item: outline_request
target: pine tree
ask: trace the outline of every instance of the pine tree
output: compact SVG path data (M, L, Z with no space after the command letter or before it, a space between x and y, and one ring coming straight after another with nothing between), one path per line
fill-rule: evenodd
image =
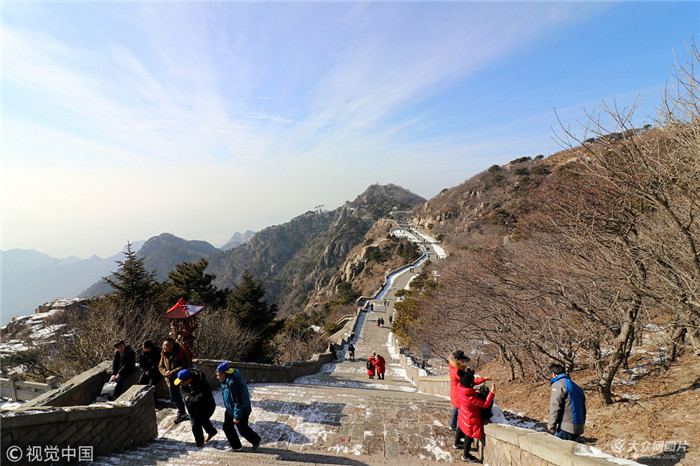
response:
M269 305L264 298L266 291L264 285L256 280L247 268L243 273L239 284L235 284L233 289L228 293L227 308L238 321L242 325L255 332L259 335L258 340L247 356L247 360L262 362L270 360L270 350L269 346L275 333L279 330L280 322L275 320L278 308L276 304Z
M229 293L227 307L241 323L252 330L263 331L269 326L276 317L277 309L276 304L268 305L264 298L266 291L264 285L256 280L247 268L242 274L240 284L234 284L233 290Z
M219 307L224 305L226 299L225 292L218 289L212 284L217 275L204 273L208 265L208 261L204 258L195 263L185 262L176 265L176 269L168 273L169 281L165 283L164 297L167 302L174 302L181 297L187 302L193 304L203 304L212 307Z
M130 243L127 244L124 261L116 261L118 265L118 269L109 277L102 277L114 290L112 294L119 304L131 306L144 306L152 304L159 290L159 284L156 279L156 271L148 272L145 267L143 258L138 258L135 251L132 250Z

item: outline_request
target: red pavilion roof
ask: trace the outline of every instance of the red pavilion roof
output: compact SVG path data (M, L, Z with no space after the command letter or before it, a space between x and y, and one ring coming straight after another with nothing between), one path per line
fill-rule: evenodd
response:
M205 308L206 306L203 305L199 306L187 304L181 297L176 304L172 307L164 314L160 315L161 318L172 319L182 319L193 316Z

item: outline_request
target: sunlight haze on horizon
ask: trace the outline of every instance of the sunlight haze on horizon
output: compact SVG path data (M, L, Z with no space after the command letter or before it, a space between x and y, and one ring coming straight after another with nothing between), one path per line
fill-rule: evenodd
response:
M205 240L220 248L234 233L280 224L321 204L331 210L353 199L373 183L396 184L428 199L490 167L523 156L548 155L561 150L552 133L558 118L575 129L604 100L624 107L644 95L634 124L650 123L670 69L685 60L686 46L700 33L700 6L695 2L586 3L560 2L240 3L236 2L166 3L2 2L2 113L1 117L2 249L35 249L55 257L112 256L126 244L167 232L189 240Z

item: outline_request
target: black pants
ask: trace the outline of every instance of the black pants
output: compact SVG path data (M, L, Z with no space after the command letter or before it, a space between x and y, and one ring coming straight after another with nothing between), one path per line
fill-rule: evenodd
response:
M117 381L117 385L113 396L113 400L115 400L125 392L127 388L126 383L127 379L130 374L131 373L126 373L128 374L122 374L118 380Z
M208 417L206 414L198 413L193 413L190 409L190 419L192 431L195 439L195 443L199 446L204 445L204 439L203 430L207 432L210 435L214 436L217 432L210 420L211 414Z
M461 440L464 439L464 456L468 458L472 456L469 452L474 438L467 436L462 432L460 427L458 425L457 427L455 441L455 445L458 445Z
M238 433L253 445L257 445L261 441L261 437L250 428L248 424L248 420L250 415L250 411L240 414L239 421L236 425L233 421L233 417L226 410L223 426L224 432L232 448L235 449L241 448L241 444ZM237 426L239 432L236 432L235 426Z
M143 370L138 381L138 385L148 385L155 386L159 381L162 377L160 373L156 371L151 371L151 375L147 375Z

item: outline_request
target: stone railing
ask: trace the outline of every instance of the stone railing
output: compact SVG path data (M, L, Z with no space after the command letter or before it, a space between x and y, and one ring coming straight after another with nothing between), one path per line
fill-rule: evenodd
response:
M0 378L0 396L11 399L14 401L27 401L35 398L44 393L54 389L58 386L58 378L54 376L48 378L46 383L32 382L31 381L19 380L19 374L16 372L10 372L7 378Z
M137 385L131 387L114 402L57 408L52 406L34 407L28 410L26 406L2 415L2 461L9 460L7 464L57 464L81 461L91 461L93 457L153 439L157 434L154 391L152 387Z

